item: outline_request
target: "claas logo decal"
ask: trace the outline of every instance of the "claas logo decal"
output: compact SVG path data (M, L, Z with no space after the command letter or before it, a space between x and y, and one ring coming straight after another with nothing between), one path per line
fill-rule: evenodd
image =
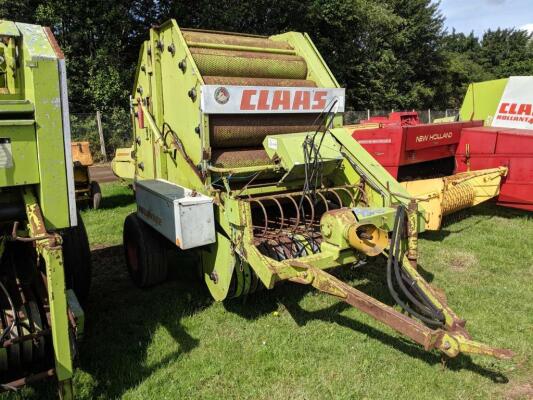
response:
M335 88L284 87L219 86L215 85L204 85L201 89L202 93L201 100L201 110L208 114L232 114L255 113L318 113L326 109L335 102L338 106L338 112L344 112L345 89Z
M315 110L319 112L325 109L327 102L327 98L328 92L324 90L311 93L310 91L298 90L293 91L287 90L266 90L246 89L242 91L242 96L240 105L240 109L248 111L257 110L269 110L274 111L281 110L285 111L294 110Z
M525 103L507 103L505 102L500 105L496 119L499 120L509 121L526 122L533 125L533 104Z

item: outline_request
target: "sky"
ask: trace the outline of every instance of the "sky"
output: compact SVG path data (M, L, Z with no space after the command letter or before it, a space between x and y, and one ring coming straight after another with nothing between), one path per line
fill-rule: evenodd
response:
M440 8L444 17L446 18L445 25L450 33L453 27L459 32L468 33L472 31L479 36L488 29L507 28L517 28L526 29L533 33L533 0L440 0Z

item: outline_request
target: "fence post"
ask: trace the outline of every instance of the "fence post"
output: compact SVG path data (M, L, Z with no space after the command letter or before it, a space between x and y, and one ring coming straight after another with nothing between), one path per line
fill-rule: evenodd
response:
M104 139L102 125L101 118L101 114L99 110L97 110L96 114L97 126L99 135L101 151L104 161L105 162L107 162L107 156L106 152Z
M431 109L428 109L428 123L431 123Z

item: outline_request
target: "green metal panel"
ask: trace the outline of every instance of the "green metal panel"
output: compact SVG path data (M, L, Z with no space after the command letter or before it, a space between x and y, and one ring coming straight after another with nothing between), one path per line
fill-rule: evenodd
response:
M17 29L19 36L9 31L15 38L8 41L13 50L5 49L14 52L14 46L19 46L20 68L16 68L10 75L13 82L7 82L9 93L0 93L0 115L10 113L10 121L2 121L2 137L12 137L13 156L16 164L13 168L1 170L0 185L39 184L38 189L41 208L48 228L53 229L64 228L70 226L69 194L67 184L67 165L70 169L70 162L66 161L65 144L59 72L58 56L44 30L41 26L19 23L1 24L2 29L9 30Z
M26 100L0 100L0 118L4 114L33 114L34 110L34 106L30 101Z
M134 125L134 138L133 143L137 161L135 165L136 174L139 179L150 179L155 178L156 173L153 159L154 155L152 145L153 136L146 123L144 128L140 127L138 121ZM152 73L152 59L148 55L149 42L145 42L141 49L136 77L136 82L132 96L134 99L134 104L137 104L138 99L142 96L146 96L151 98L152 94L151 89L150 74ZM138 104L136 112L141 107Z
M5 187L16 186L39 183L39 174L37 152L35 137L35 125L33 120L0 120L0 139L8 140L12 159L11 167L7 168L0 167L0 187Z
M40 60L56 60L57 56L48 39L44 31L42 26L22 23L16 23L16 25L23 37L23 44L27 54L26 60L36 62Z
M267 153L271 159L278 157L283 168L287 171L280 181L285 181L304 178L306 161L302 149L303 143L313 132L274 135L270 135L265 138L263 145ZM320 152L321 172L325 175L329 175L341 164L343 157L340 152L340 147L336 141L328 134L317 133L315 139L317 143L321 142Z
M314 81L318 84L319 87L330 88L336 88L340 86L335 77L318 51L313 42L307 33L291 32L272 36L269 38L276 41L287 41L295 50L297 54L305 58L308 70L307 79ZM334 127L340 127L343 123L343 117L339 113L334 120Z
M28 96L35 103L35 119L38 123L36 128L40 175L39 196L43 215L49 229L56 229L70 226L66 168L71 168L70 163L67 167L65 155L59 82L57 78L58 74L58 65L56 59L40 59L36 66L27 67L25 72L29 75L30 69L38 69L32 73L26 87Z
M16 37L20 36L20 33L17 27L15 22L10 21L0 20L0 35L7 36Z
M503 93L508 81L508 78L501 79L469 84L460 112L460 119L464 121L473 120L484 120L486 125L490 125L494 116Z
M162 79L165 83L163 86L162 97L164 105L164 117L165 121L187 148L187 153L194 165L200 164L202 157L202 145L200 133L197 129L201 128L201 115L199 110L200 88L203 82L200 75L197 71L192 58L177 24L173 23L165 26L161 33L165 49L162 53L161 58ZM184 60L186 65L185 70L179 68L178 63ZM174 46L174 53L168 50L168 46ZM193 91L195 92L195 96L188 96Z

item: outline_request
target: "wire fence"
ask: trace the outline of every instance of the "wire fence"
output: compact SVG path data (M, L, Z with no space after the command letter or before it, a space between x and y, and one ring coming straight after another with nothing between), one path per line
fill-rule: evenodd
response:
M129 115L125 112L119 111L107 114L101 114L101 127L105 150L105 157L102 153L98 123L97 113L70 114L72 141L89 141L93 158L97 162L101 162L106 159L110 160L114 155L116 149L122 147L129 147L132 141L131 122Z
M111 159L114 155L116 149L122 147L128 147L132 144L131 121L129 113L119 110L107 114L101 112L101 127L105 150L105 157L102 151L98 123L97 113L78 113L70 114L71 120L72 141L89 141L93 158L96 162L100 162ZM366 110L347 110L344 115L344 124L356 124L371 117L378 116L386 116L390 113L399 110ZM435 121L435 119L446 117L453 117L458 114L458 110L454 109L442 110L429 110L417 110L421 123L430 123Z
M388 116L390 113L398 111L416 111L419 116L420 123L433 123L437 119L451 117L455 117L459 114L459 109L433 110L435 109L417 110L369 110L371 109L363 110L348 110L344 113L344 124L357 124L364 120L377 116Z

